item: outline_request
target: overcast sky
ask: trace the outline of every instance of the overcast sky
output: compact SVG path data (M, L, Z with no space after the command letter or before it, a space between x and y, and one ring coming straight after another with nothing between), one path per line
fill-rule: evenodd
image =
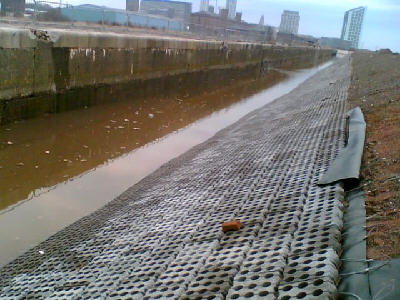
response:
M318 37L324 36L333 37L340 37L344 11L360 6L368 6L363 34L361 40L360 47L375 50L379 48L390 48L395 51L400 52L400 0L293 0L238 0L238 11L242 11L244 20L257 23L263 13L265 17L265 23L274 26L279 26L281 13L285 9L294 10L298 10L301 16L299 33L304 34L309 34ZM62 0L71 4L79 4L88 3L107 6L115 8L125 8L125 0ZM194 11L198 11L200 0L182 0L188 2L192 2ZM225 0L218 0L218 6L225 6ZM210 0L210 5L215 5L216 0Z

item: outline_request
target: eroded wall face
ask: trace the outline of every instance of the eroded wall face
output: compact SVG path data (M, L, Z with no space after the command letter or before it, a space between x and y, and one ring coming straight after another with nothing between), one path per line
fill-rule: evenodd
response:
M332 50L301 47L297 48L274 47L252 44L215 42L168 39L136 39L128 36L124 37L111 35L107 36L70 36L66 33L55 40L50 34L34 32L34 36L30 35L24 37L21 33L18 41L9 39L8 43L9 47L0 48L0 87L1 123L10 118L5 115L10 102L29 97L33 98L39 95L63 94L76 89L92 89L99 86L131 83L136 82L144 85L144 81L158 79L157 83L165 86L163 79L170 81L172 76L196 72L211 72L218 69L220 74L222 69L229 73L233 68L246 70L242 74L247 77L249 68L256 72L263 68L268 67L288 69L305 68L318 64L331 58ZM29 106L29 98L24 100L24 106ZM21 118L26 117L21 112Z

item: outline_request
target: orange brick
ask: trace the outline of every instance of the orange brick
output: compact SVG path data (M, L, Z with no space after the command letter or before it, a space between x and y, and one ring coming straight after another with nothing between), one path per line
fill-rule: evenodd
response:
M242 223L238 220L231 220L233 221L226 222L222 224L222 228L223 232L233 231L237 231L241 229L242 225Z

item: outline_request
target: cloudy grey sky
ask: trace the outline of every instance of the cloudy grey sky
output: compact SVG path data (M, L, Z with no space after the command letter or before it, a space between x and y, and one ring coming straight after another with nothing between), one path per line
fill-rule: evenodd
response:
M281 13L284 9L295 10L299 10L301 18L299 30L301 34L309 34L318 37L323 36L340 37L341 30L344 12L349 9L361 6L368 6L365 24L360 46L367 49L375 50L378 48L390 48L395 51L400 52L400 0L238 0L238 10L243 12L243 17L246 21L258 23L261 15L264 14L266 23L275 26L279 26ZM62 0L71 4L79 4L88 3L107 6L117 8L125 8L125 0ZM199 0L184 0L184 1L193 3L193 11L199 10ZM225 0L218 0L218 6L225 6ZM210 0L210 4L215 4L215 0Z

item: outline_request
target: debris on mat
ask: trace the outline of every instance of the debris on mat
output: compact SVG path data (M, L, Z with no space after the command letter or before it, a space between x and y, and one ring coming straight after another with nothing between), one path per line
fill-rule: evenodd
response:
M235 231L239 231L242 227L242 223L238 220L231 220L233 221L226 222L222 224L222 228L223 232Z

